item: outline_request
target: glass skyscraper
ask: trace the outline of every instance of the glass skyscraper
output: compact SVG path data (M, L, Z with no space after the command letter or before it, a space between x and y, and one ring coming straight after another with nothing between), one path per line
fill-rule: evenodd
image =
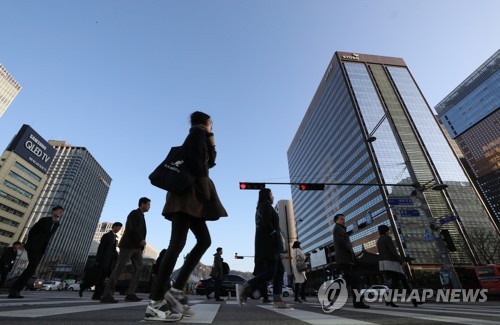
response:
M441 121L451 136L455 140L465 157L466 163L472 173L471 177L475 180L491 212L500 224L500 50L499 50L485 62L435 107Z
M0 117L2 116L21 89L21 87L18 82L14 79L4 67L0 63Z
M332 245L333 216L338 213L346 215L347 227L355 252L366 251L376 253L377 227L383 223L392 227L396 243L401 254L413 258L412 268L436 270L449 263L466 265L481 262L481 258L469 241L468 232L494 229L494 225L452 151L411 73L402 59L353 53L335 52L299 128L288 150L289 173L292 184L304 182L334 184L345 183L353 185L329 185L322 191L301 191L297 188L292 188L295 218L303 220L297 227L303 250L307 252L326 247L330 263L335 261L335 249ZM445 250L441 235L457 247L448 246Z
M65 209L60 226L51 240L38 269L38 276L46 278L55 277L62 277L68 275L79 275L83 274L89 251L96 229L110 186L111 178L85 147L72 146L63 141L49 141L50 145L54 148L56 152L47 174L47 180L44 186L26 226L26 230L19 239L24 240L29 230L40 218L51 215L51 209L56 205L60 205ZM18 263L18 267L22 268L24 263Z

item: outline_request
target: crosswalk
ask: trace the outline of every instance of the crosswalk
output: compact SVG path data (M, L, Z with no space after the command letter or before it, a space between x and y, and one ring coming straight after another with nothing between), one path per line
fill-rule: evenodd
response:
M192 324L223 324L227 322L246 320L251 324L253 319L265 319L271 315L284 323L323 325L330 324L351 325L358 324L363 325L386 324L389 320L408 323L478 324L487 325L499 324L500 314L500 301L483 304L449 304L427 303L416 308L408 304L402 304L397 308L387 307L383 304L372 304L370 309L355 309L347 305L332 313L324 313L316 300L301 304L294 304L292 309L275 309L272 305L253 301L242 307L234 299L220 303L192 297L190 304L196 315L192 317L182 319L179 323ZM57 317L61 315L80 317L103 314L102 312L119 314L126 312L132 313L135 318L130 321L148 323L142 320L141 314L148 302L147 298L140 302L127 302L121 301L116 304L103 304L99 302L67 294L53 295L28 294L25 299L13 300L0 295L0 323L5 320L39 319L57 323ZM99 320L98 316L94 319Z

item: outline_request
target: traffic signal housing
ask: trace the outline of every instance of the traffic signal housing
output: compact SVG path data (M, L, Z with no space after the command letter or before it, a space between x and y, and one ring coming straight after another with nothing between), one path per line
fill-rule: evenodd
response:
M240 190L259 190L265 188L265 183L254 183L244 182L240 182L239 184Z
M299 186L299 190L303 191L308 190L320 190L320 191L324 190L325 186L325 184L319 183L300 183Z
M238 253L235 253L235 259L244 259L244 256L238 256Z

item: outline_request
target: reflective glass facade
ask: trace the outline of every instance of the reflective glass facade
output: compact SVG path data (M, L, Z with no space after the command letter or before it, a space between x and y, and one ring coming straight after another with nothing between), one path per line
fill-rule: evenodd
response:
M361 128L342 72L336 63L332 61L331 73L323 85L324 89L318 91L288 152L290 178L291 182L319 182L330 183L335 182L376 183L376 175L368 153L364 135ZM303 220L297 226L302 247L305 252L330 244L332 240L333 216L338 213L345 213L348 225L353 225L363 218L368 210L377 212L385 209L380 189L376 187L341 187L327 186L324 191L299 191L297 187L292 188L295 218ZM360 251L365 235L357 234L352 240L356 250ZM375 240L376 226L373 224L364 231Z
M500 108L500 50L499 50L484 63L436 106L435 109L452 138L455 138L493 112Z
M442 123L446 126L448 132L455 140L463 154L471 176L477 185L492 215L496 218L496 223L500 225L500 100L500 49L475 71L451 93L436 106L436 110Z
M453 214L459 216L460 221L442 226L449 230L455 242L462 249L449 253L454 263L471 264L477 256L464 235L469 229L493 229L486 213L446 140L403 60L394 58L336 52L288 151L290 182L351 183L368 183L391 184L387 186L327 186L324 192L291 190L296 218L303 220L296 228L304 250L308 251L325 246L330 246L330 261L334 262L334 249L332 243L333 216L338 213L346 215L347 227L355 251L367 250L376 253L377 228L381 223L392 226L400 253L415 258L414 263L422 265L439 265L443 263L442 257L436 236L440 235L432 232L429 225L441 217ZM446 192L432 191L431 186L445 182L449 187ZM419 192L412 195L413 188L409 184L418 184ZM410 202L407 207L393 202Z

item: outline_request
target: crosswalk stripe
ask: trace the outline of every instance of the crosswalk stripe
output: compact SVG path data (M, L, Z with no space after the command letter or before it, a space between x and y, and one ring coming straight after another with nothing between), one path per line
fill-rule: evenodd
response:
M403 306L399 305L400 309L405 308L405 309L417 311L423 310L433 312L447 313L460 314L474 315L485 316L490 316L495 317L500 316L500 310L488 309L464 308L460 308L458 307L454 308L450 307L432 306L424 306L426 307L419 306L418 308L410 307Z
M1 303L0 301L0 307L24 306L38 305L67 304L87 303L92 304L96 304L100 302L93 300L54 300L45 301L35 300L25 300L23 299L16 302L12 302L12 299L9 299L10 302L6 303Z
M473 319L471 318L458 317L444 316L425 314L405 312L400 312L392 310L388 310L387 308L373 308L373 305L371 309L358 309L347 307L342 307L342 310L346 310L351 311L357 313L362 313L381 314L391 316L403 317L410 318L426 320L456 323L463 324L472 324L479 325L477 324L492 325L498 325L497 321L480 320L476 318Z
M195 314L191 317L185 317L177 323L194 323L207 324L211 324L216 316L221 305L219 304L199 304L191 306L191 308Z
M133 307L138 306L144 306L149 302L143 301L139 302L108 304L98 304L78 306L70 306L62 308L61 307L45 308L32 309L16 310L0 312L0 317L12 317L33 318L56 315L85 312L92 311L119 308Z
M464 306L439 305L423 304L425 305L420 305L424 308L439 310L439 311L444 310L450 310L462 312L465 311L480 312L487 313L500 314L500 309L498 309L498 305L496 306L487 306L487 305L479 307L478 305Z
M272 305L256 305L259 307L264 309L273 311L280 314L302 321L309 324L318 325L327 325L331 324L348 325L353 325L357 324L364 325L372 325L377 323L366 322L359 320L346 318L335 316L331 314L310 312L308 311L300 310L292 309L294 310L278 309L272 307Z

